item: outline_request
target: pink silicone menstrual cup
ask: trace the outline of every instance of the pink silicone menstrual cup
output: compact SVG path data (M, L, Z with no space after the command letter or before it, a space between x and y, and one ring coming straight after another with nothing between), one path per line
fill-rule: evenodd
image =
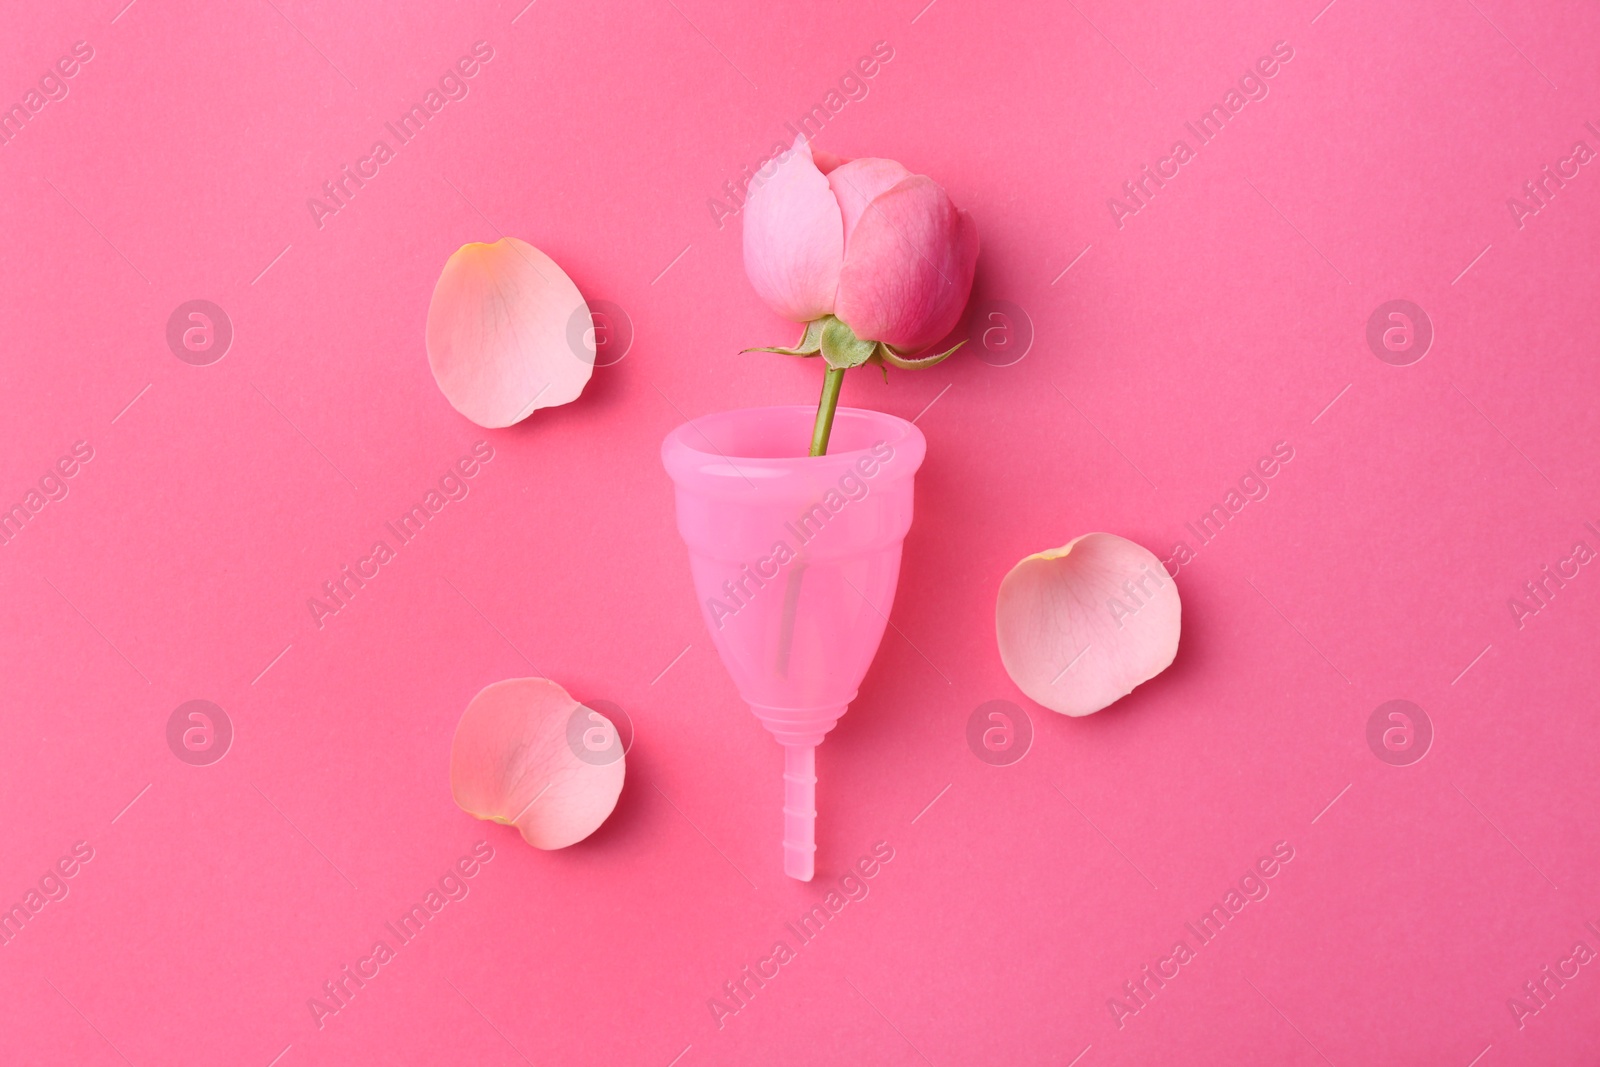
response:
M784 865L787 875L809 881L814 872L815 747L844 714L879 646L896 589L902 541L913 516L913 476L924 458L925 438L910 422L881 412L838 408L827 456L806 456L816 410L794 406L739 410L706 416L677 427L662 444L663 463L675 484L678 527L689 551L694 586L719 655L743 698L785 750Z

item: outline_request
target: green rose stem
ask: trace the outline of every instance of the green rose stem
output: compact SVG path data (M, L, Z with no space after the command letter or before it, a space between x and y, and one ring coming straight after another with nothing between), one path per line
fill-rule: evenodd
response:
M821 456L826 454L844 375L846 369L830 367L826 370L809 455L813 457Z
M929 367L947 358L966 342L960 342L945 352L923 357L910 357L899 354L882 342L859 338L848 324L833 315L825 315L808 323L801 339L792 347L765 347L743 350L771 352L802 357L822 356L827 366L814 427L809 457L820 457L826 455L845 370L871 362L878 364L887 377L887 365L909 370ZM791 653L802 578L807 565L802 552L795 560L788 577L775 666L779 676L786 677Z
M845 370L831 367L826 370L809 455L817 458L826 454ZM803 559L796 561L789 574L786 584L785 601L780 633L776 667L779 677L786 677L802 580L806 565Z

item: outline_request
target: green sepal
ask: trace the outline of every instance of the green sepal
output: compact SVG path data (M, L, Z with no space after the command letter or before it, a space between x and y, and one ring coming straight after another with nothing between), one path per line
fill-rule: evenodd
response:
M930 356L910 359L895 354L890 347L879 342L876 354L886 363L902 369L922 369L938 364L953 354L966 343L964 339L945 352Z
M844 370L862 365L872 357L879 346L877 342L859 339L848 325L834 316L824 318L821 332L821 353L830 368Z
M831 316L807 322L804 334L794 347L757 347L741 350L741 354L758 351L804 357L814 356L820 354L824 324Z

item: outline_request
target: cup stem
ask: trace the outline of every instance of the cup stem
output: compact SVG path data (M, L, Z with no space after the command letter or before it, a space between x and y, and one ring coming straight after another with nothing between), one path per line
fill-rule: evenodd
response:
M787 875L798 880L810 881L814 875L815 837L815 789L816 781L814 757L815 749L809 745L785 746L784 853L784 868Z

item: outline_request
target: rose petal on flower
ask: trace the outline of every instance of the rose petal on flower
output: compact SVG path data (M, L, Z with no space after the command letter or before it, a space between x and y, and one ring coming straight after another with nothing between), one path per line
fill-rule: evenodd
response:
M474 817L516 826L529 845L546 850L566 847L589 836L612 812L622 789L626 761L615 726L601 714L579 704L559 685L546 679L523 678L489 684L471 700L458 723L451 750L451 788L456 804Z
M958 323L970 293L978 250L978 230L968 214L957 209L937 182L919 174L906 179L873 199L857 220L846 249L845 264L840 273L835 315L847 322L860 338L881 341L904 353L914 353L945 337Z
M743 252L747 274L758 295L781 317L803 323L832 312L844 257L844 237L839 205L830 189L828 179L817 169L804 136L799 134L787 159L775 163L775 173L753 185L743 211Z
M846 253L847 257L851 235L860 217L874 199L914 175L897 161L867 157L853 160L827 171L829 185L840 206L843 220Z
M476 424L490 428L508 427L539 408L565 404L577 398L593 372L595 355L593 331L583 323L588 307L576 286L562 269L540 250L516 238L506 237L494 242L465 244L448 259L433 292L426 323L426 349L435 380L454 408Z
M1076 717L1103 709L1171 665L1178 648L1181 610L1176 584L1153 553L1133 542L1105 532L1083 535L1061 548L1029 556L1018 563L1002 581L996 603L996 627L1000 657L1010 677L1027 696L1049 709Z
M822 174L827 175L837 168L850 160L821 149L812 148L813 161Z

